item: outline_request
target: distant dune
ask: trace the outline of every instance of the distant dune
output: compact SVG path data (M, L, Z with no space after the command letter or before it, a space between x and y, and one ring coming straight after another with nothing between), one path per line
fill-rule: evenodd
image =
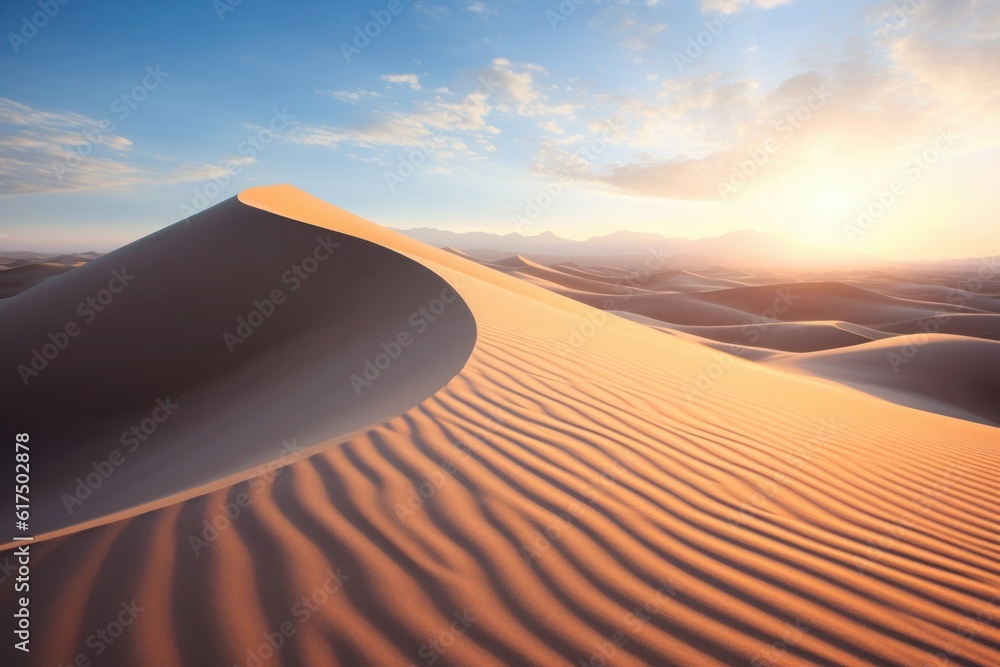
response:
M100 255L97 253L63 254L54 255L26 252L0 253L0 299L8 298L90 261Z
M11 297L76 267L77 265L51 263L47 262L28 262L24 260L19 260L0 272L0 299ZM17 266L13 266L16 262Z
M892 401L930 411L1000 426L1000 342L939 334L893 337L844 350L831 350L803 355L773 357L770 361L862 388Z
M856 369L906 340L892 338L780 360L762 337L755 348L779 359L763 363L721 352L691 333L662 331L603 311L607 295L583 290L609 281L559 269L516 276L394 233L285 186L259 188L0 303L5 326L5 423L50 424L32 434L36 462L68 486L167 394L182 404L134 459L128 458L85 506L93 527L59 514L59 485L37 490L59 532L34 544L32 613L39 642L28 664L64 666L82 654L94 664L205 665L851 665L1000 664L1000 628L994 621L1000 586L998 528L1000 463L997 428L902 405L849 386L858 376L827 380L825 368ZM824 284L803 287L802 311L759 323L780 323L774 339L823 332L866 339L838 323L885 324L934 311L926 302ZM612 296L619 311L655 310L664 324L707 314L726 326L742 326L774 305L774 289L719 288L714 279L745 281L739 274L705 276L706 291L668 294L669 282ZM124 268L136 278L26 389L14 369L91 294ZM222 336L327 237L342 245L231 355ZM983 372L972 393L989 390L995 343L933 338L913 360L943 374L939 403L979 358ZM403 331L416 340L357 396L350 377ZM132 602L143 609L134 622L97 656L88 639ZM450 290L456 295L423 337L414 332L409 318ZM280 456L281 442L293 436L309 448L299 460ZM628 281L635 274L609 266L596 272ZM267 459L279 469L250 478ZM11 665L10 641L0 651Z
M625 276L593 278L615 284L614 291L579 280L590 273L557 266L545 267L519 256L516 262L491 262L486 264L580 302L610 310L626 318L722 352L830 379L903 405L991 425L999 425L1000 348L991 342L1000 340L1000 301L988 295L1000 289L1000 272L988 261L974 271L945 266L935 272L923 266L919 270L822 272L805 274L800 281L787 281L795 274L764 272L760 275L720 268L699 273L674 269L651 273L638 266ZM743 282L716 277L721 275L736 276Z

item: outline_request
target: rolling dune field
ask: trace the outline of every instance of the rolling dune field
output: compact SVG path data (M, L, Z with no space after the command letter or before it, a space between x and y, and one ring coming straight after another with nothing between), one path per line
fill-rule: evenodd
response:
M641 284L623 267L544 266L522 257L495 264L429 247L285 186L260 187L0 302L6 328L0 341L11 368L30 363L31 352L72 320L81 330L36 376L5 375L4 421L50 419L32 435L33 463L46 474L33 496L39 534L32 549L32 616L42 643L29 655L31 665L701 665L1000 665L1000 439L996 406L998 343L986 334L1000 312L987 288L963 304L949 303L942 290L883 290L842 277L772 276L770 285L753 284L744 270L653 272ZM76 306L108 286L114 270L135 276L90 322ZM900 374L880 364L912 343L916 351ZM918 324L943 313L953 329L922 337ZM16 546L6 542L0 565Z

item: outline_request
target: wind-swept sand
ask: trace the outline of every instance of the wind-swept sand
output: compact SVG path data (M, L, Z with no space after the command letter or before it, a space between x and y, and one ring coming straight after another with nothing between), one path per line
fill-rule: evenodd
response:
M358 239L353 247L379 256L375 245L400 254L381 265L336 269L329 300L310 297L299 322L274 320L274 346L288 344L300 325L332 318L323 336L348 325L359 341L377 345L386 328L373 333L356 309L366 307L376 323L399 304L398 288L434 294L444 281L454 287L474 320L475 349L463 350L469 318L456 317L441 331L454 377L428 399L408 390L426 373L439 378L441 357L422 353L405 377L381 380L415 402L383 424L269 476L240 482L93 528L45 540L34 545L32 614L38 639L29 664L67 664L83 652L96 664L191 665L612 665L999 664L1000 462L997 429L905 407L802 373L754 363L588 307L445 251L432 249L283 186L251 190L203 215L200 253L220 261L219 282L189 282L192 246L171 242L176 226L112 254L109 266L140 252L163 284L157 306L191 322L173 335L176 346L193 345L204 317L228 323L213 304L232 304L232 290L261 277L261 263L273 252L286 264L285 244L329 230ZM253 438L251 423L313 427L323 413L320 381L274 393L261 378L259 403L246 402L238 373L211 408L232 413L200 442L246 463L233 429ZM326 375L345 387L364 351L342 355L337 337L297 358L296 374L333 357ZM88 638L134 600L143 612L98 657ZM74 271L14 298L50 303L72 280ZM76 398L111 383L79 370ZM213 536L204 527L224 515L227 504L241 509ZM180 374L210 387L213 374L198 374L208 357ZM298 399L318 407L291 420L284 412ZM207 474L179 463L189 482L211 486ZM402 286L385 284L380 271L404 271ZM247 364L266 363L267 353L248 347ZM69 427L86 416L49 410ZM49 458L41 435L35 443L37 461ZM326 404L336 415L344 411L334 396ZM145 394L158 393L160 384L149 378ZM78 269L97 279L96 262ZM175 454L183 461L197 450L181 448ZM191 536L205 539L195 556ZM348 252L329 261L353 262ZM157 447L183 442L171 436Z

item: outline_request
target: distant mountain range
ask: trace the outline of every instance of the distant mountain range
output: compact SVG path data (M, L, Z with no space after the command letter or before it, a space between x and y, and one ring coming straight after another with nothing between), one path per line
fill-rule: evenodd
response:
M653 254L670 256L672 265L695 265L728 263L761 265L777 261L787 265L843 265L866 266L887 264L885 260L847 250L834 250L806 245L783 233L763 233L749 230L733 232L717 237L696 240L666 237L658 234L621 231L580 241L562 238L551 232L530 236L514 233L502 235L483 232L455 232L430 228L395 230L422 242L441 248L453 248L487 260L514 254L548 258L640 256Z
M867 268L892 264L905 264L913 266L950 266L1000 271L1000 256L980 257L933 261L892 262L876 257L847 250L831 250L817 246L811 247L784 233L763 233L750 230L732 232L721 236L695 240L664 236L659 234L621 231L580 241L560 237L549 231L531 237L515 233L502 235L485 232L456 232L431 228L394 229L421 242L437 247L454 249L490 261L518 254L549 261L565 261L577 258L669 256L668 266L689 268L722 265L761 267L775 262L788 266L810 266L816 268L827 266ZM22 251L0 251L0 271L40 262L63 264L85 263L103 254L98 252L65 253Z

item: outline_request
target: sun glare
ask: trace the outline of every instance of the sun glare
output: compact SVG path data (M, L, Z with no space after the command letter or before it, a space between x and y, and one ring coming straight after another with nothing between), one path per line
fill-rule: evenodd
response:
M844 223L848 218L851 206L850 198L842 190L830 187L820 192L811 200L805 199L802 211L803 215L796 227L796 235L803 244L814 246L818 245L830 247L843 245L845 241L843 230Z
M828 188L818 196L816 208L819 213L824 216L829 217L839 218L844 216L848 213L850 201L848 196L841 190L834 188Z

